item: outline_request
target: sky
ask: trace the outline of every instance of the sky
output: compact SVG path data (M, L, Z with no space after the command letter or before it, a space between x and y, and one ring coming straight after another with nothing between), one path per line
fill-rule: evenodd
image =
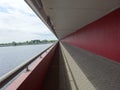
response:
M37 16L32 10L25 2L24 0L0 0L0 43L8 43L14 41L19 42L32 40L37 39L41 40L45 39L50 40L56 40L56 38L52 33L44 24Z

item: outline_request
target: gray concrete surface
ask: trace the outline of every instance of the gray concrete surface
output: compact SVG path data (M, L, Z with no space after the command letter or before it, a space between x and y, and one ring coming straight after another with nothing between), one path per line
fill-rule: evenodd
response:
M50 66L46 76L45 80L43 84L43 90L72 90L71 87L67 73L66 65L62 56L60 48L58 47L56 51Z
M64 63L68 63L65 65L68 66L69 71L68 69L68 71L69 81L72 88L72 90L96 90L96 89L88 79L85 75L81 69L77 64L74 59L63 45L61 44L62 53L64 58L64 61L67 61Z
M62 45L62 49L64 52L66 57L68 57L68 58L67 59L69 65L73 75L73 77L77 85L78 89L79 90L120 90L120 63L115 62L106 58L99 56L84 50L68 44L64 43L62 43L63 47ZM68 56L70 56L69 58Z

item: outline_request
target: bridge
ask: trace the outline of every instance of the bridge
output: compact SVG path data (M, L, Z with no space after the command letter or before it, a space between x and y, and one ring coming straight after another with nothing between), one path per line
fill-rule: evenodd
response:
M58 38L58 42L53 45L49 48L43 53L39 55L35 58L31 60L33 62L28 62L14 71L10 74L1 79L1 87L5 85L9 80L17 74L19 70L28 67L28 65L32 63L33 64L29 66L29 70L27 72L23 73L19 76L8 86L6 90L120 90L120 0L25 0L26 2L31 8L46 25L54 34Z

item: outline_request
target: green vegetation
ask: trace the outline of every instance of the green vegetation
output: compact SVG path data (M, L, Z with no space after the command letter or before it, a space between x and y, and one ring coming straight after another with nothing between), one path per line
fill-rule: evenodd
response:
M57 41L58 40L33 40L29 41L21 42L16 42L14 41L10 43L2 43L1 42L0 47L9 46L13 46L26 45L31 45L42 44L53 43Z

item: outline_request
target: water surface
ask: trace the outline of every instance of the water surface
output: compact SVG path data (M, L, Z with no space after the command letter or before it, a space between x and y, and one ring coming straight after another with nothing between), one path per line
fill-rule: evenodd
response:
M40 45L34 45L20 46L16 46L4 47L0 47L0 77L6 73L13 69L17 66L29 59L34 56L40 53L50 46L51 45L53 44L42 44Z

